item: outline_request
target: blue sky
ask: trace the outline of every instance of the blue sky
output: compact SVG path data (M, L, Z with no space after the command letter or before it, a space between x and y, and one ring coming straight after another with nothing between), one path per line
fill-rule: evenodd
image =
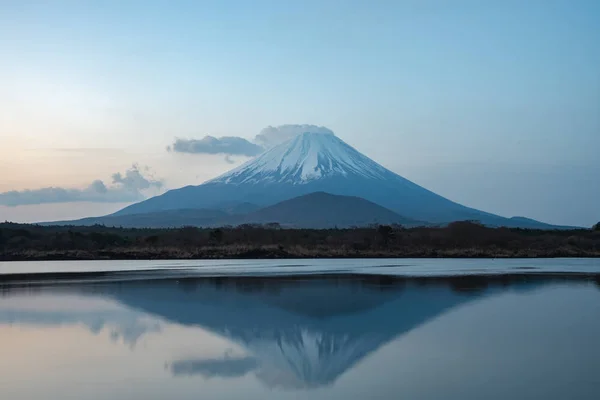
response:
M110 184L113 173L131 171L131 165L148 166L153 178L163 180L162 190L204 181L232 167L219 155L185 155L164 151L177 138L200 139L206 135L252 138L268 125L306 123L326 126L347 142L390 169L458 202L502 215L524 215L556 223L590 225L600 219L600 157L600 1L478 1L164 1L44 1L0 1L0 110L0 193L52 187L85 189L97 179ZM98 202L73 205L53 204L0 207L0 219L38 220L99 214L119 208L123 204Z

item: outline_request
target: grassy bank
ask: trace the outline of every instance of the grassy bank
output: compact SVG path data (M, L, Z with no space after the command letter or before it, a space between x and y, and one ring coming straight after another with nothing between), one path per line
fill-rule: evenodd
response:
M443 228L417 228L405 229L401 227L383 226L368 228L317 230L301 229L281 229L272 225L267 227L247 226L233 228L205 229L191 227L178 229L124 229L99 226L89 227L48 227L13 224L0 224L0 261L21 260L152 259L206 259L311 258L446 257L450 258L465 257L496 258L527 257L600 257L600 231L586 230L534 230L499 228L489 228L470 222L457 222Z

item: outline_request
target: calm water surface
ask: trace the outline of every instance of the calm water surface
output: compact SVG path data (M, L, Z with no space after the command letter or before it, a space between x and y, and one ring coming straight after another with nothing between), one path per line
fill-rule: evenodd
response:
M167 273L190 273L195 276L240 275L270 275L329 273L349 273L372 274L405 275L421 276L426 275L494 274L544 272L600 273L600 258L555 258L553 259L311 259L267 260L178 260L90 261L0 262L0 274L27 273L34 273L112 271L135 271L150 270L154 275L158 272Z
M2 400L79 399L339 399L600 399L600 283L596 280L576 282L524 279L489 284L479 280L447 281L326 280L220 279L171 279L147 281L40 286L2 285L0 301L0 391Z

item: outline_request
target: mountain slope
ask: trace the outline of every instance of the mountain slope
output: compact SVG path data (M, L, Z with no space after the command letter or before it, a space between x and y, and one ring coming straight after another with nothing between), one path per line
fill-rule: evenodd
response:
M563 229L567 230L574 229L580 229L580 227L572 226L554 225L541 222L529 218L516 216L509 219L521 228L542 229Z
M235 169L201 185L181 188L130 206L116 213L115 215L137 214L176 209L217 208L221 203L249 202L263 207L306 194L320 192L363 198L411 219L436 223L444 223L460 220L478 220L487 225L518 227L523 226L523 221L517 219L513 220L463 206L436 194L388 170L362 154L332 134L306 132L287 142L273 148Z
M318 192L288 200L254 211L254 206L246 203L228 212L220 210L204 209L192 209L170 210L139 214L117 215L89 218L68 222L49 222L42 225L62 225L66 224L82 226L101 225L128 228L174 228L186 226L211 227L229 225L278 223L285 227L322 229L327 228L346 228L354 226L367 226L371 224L401 224L407 226L426 225L424 223L400 216L392 211L361 198L328 194L323 192ZM253 211L242 214L244 210Z
M212 209L177 209L137 214L117 215L113 215L98 217L93 217L70 221L47 222L40 224L45 226L60 225L88 226L101 225L112 227L135 228L177 228L187 226L214 226L216 221L222 221L232 216L225 211Z
M299 228L331 228L335 227L344 228L355 226L366 226L372 224L399 224L411 226L425 225L414 220L403 217L394 212L362 198L329 194L322 192L317 192L284 201L249 214L240 219L246 223L264 223L276 222L284 226Z

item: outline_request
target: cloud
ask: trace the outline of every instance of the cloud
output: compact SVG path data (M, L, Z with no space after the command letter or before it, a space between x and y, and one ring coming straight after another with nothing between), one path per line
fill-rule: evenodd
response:
M138 191L148 189L154 187L160 189L163 185L161 181L155 180L150 176L146 178L142 173L138 165L134 164L131 169L127 170L124 176L120 173L116 173L112 175L113 183L119 185L129 190L136 190ZM148 175L150 171L148 167L144 167L143 172Z
M266 127L256 136L252 142L244 138L231 136L227 137L216 138L212 136L207 136L202 139L183 139L177 138L173 144L167 147L167 151L179 153L204 154L223 154L227 156L236 155L250 157L256 156L264 151L306 132L327 134L334 135L333 131L325 127L306 124L288 124L275 127L271 126ZM225 161L229 163L233 161L230 157L226 157Z
M212 136L207 136L200 140L192 139L183 139L177 138L173 144L167 148L170 151L181 153L204 154L223 154L230 155L255 156L261 153L264 149L260 146L240 137L226 137L216 138Z
M252 357L245 357L235 358L227 356L222 359L191 360L179 361L174 362L171 366L171 371L174 376L183 376L200 375L207 379L215 377L228 378L235 378L244 376L258 367L258 363L256 359Z
M306 124L287 124L275 127L269 126L263 129L255 138L256 143L267 149L273 147L301 134L309 132L314 133L320 133L334 135L333 131L325 127Z
M90 148L81 147L77 148L54 148L50 150L60 153L68 153L85 155L90 154L106 154L125 153L125 150L118 148Z
M125 174L115 173L112 177L112 183L109 187L102 180L95 180L84 189L53 187L29 190L15 191L0 193L0 205L11 206L74 202L133 202L142 200L146 198L143 192L151 189L160 190L164 184L150 176L148 167L141 168L135 163Z

